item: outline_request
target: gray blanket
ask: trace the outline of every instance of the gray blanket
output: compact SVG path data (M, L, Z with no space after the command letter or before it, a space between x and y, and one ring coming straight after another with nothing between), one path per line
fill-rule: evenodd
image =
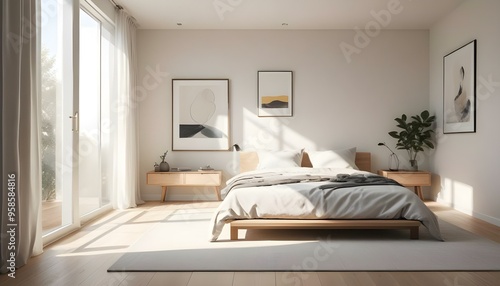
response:
M283 184L288 184L308 182L315 182L328 181L329 183L319 186L320 189L329 189L333 190L341 188L346 188L359 186L380 185L393 185L402 186L394 180L374 174L357 173L351 174L326 175L322 174L315 175L311 174L287 174L280 172L262 172L261 174L255 175L242 176L228 184L222 192L223 197L225 197L229 191L239 188L250 187L254 187L271 186Z
M382 176L371 174L339 174L334 178L330 179L330 183L319 186L320 189L331 189L333 190L341 188L345 188L361 186L378 185L392 185L403 186L396 181Z
M337 177L333 175L325 175L317 174L319 175L307 174L287 174L283 172L264 172L254 175L248 175L242 176L228 183L226 187L220 192L223 198L227 195L227 193L234 189L250 187L254 187L271 186L285 184L289 184L305 182L313 182L328 181L332 180Z

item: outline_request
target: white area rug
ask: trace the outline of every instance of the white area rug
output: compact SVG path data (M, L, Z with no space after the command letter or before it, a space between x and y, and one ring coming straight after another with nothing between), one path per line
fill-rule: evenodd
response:
M126 271L131 272L194 271L467 271L500 270L500 244L480 237L440 220L441 229L445 242L433 240L429 235L425 227L420 226L420 240L410 240L408 230L260 230L240 231L240 238L247 236L247 240L229 241L229 227L225 226L224 231L217 242L209 242L210 217L214 209L189 209L175 212L142 236L133 246L108 269L108 272Z

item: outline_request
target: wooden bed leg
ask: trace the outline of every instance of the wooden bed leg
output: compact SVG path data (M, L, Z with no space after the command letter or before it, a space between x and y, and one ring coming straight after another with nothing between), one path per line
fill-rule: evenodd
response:
M419 228L418 226L416 227L411 227L410 230L410 239L419 239Z
M231 224L230 231L230 240L238 240L238 228L236 226L232 226Z

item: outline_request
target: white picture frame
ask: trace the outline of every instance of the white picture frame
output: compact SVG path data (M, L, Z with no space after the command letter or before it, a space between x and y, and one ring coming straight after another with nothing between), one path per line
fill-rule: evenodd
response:
M293 116L293 75L292 71L258 71L258 117L288 117Z
M229 137L229 79L172 79L172 151L216 151L229 150L230 146Z

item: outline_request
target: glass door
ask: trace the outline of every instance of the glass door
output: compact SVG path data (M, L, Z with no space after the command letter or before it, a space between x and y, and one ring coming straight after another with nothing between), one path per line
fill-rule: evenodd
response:
M78 168L78 159L75 155L76 146L78 146L78 103L75 99L78 95L74 90L73 65L73 52L72 45L74 37L72 29L74 17L71 3L42 0L41 5L40 63L40 76L41 80L40 93L41 102L42 162L42 226L45 242L51 241L63 233L71 231L79 226L74 217L76 184L79 175L74 171Z
M106 175L110 160L109 149L110 138L109 123L109 104L111 93L111 76L113 68L113 36L111 25L107 25L106 21L100 17L99 13L90 6L83 3L80 12L80 96L79 100L80 116L80 123L79 138L80 142L79 153L79 215L83 218L94 214L110 203Z
M113 26L90 5L84 1L78 6L79 1L66 0L62 1L41 0L40 59L40 70L41 84L40 89L42 121L42 225L45 244L77 228L87 220L110 208L110 195L107 187L111 171L110 124L112 86L111 82L114 64Z
M100 23L83 10L80 10L80 129L79 133L80 139L80 163L79 168L80 176L79 191L79 214L82 216L97 209L101 206L101 160L100 156L101 136L100 119L101 121L100 71L100 42L101 36Z

